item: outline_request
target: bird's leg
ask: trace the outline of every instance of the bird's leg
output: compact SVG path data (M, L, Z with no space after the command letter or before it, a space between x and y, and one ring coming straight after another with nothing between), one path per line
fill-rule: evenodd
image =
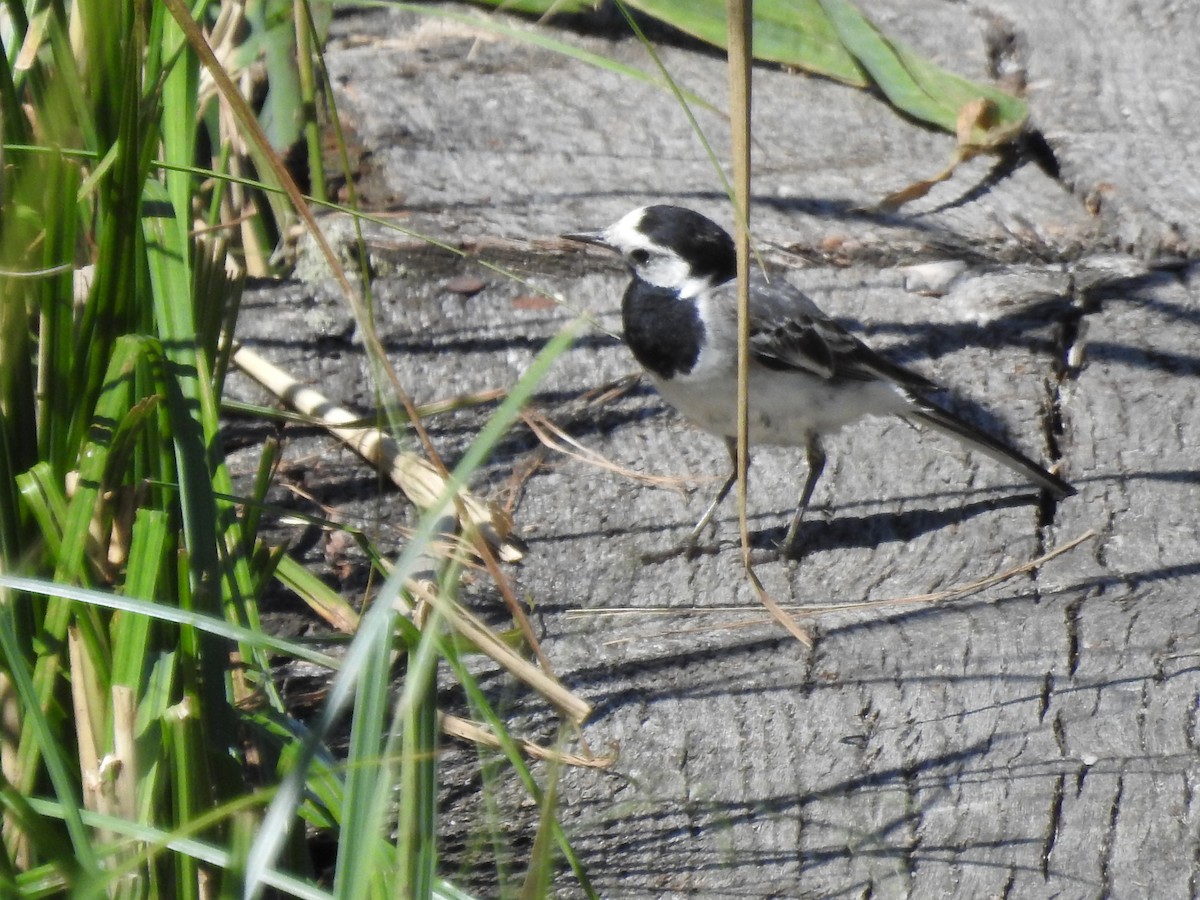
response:
M800 497L797 510L785 536L782 546L785 553L793 551L801 523L817 482L822 474L826 461L826 456L818 437L814 435L809 440L806 445L808 472Z
M737 481L736 452L736 441L726 438L726 445L733 463L733 470L705 511L702 517L683 542L665 551L658 551L640 555L642 561L648 563L661 562L681 554L691 557L696 554L699 538L711 521L721 504Z
M738 471L737 466L737 441L731 438L726 438L726 446L732 462L732 471L688 537L684 546L692 549L698 541L700 536L711 521L716 512L732 488L736 484Z

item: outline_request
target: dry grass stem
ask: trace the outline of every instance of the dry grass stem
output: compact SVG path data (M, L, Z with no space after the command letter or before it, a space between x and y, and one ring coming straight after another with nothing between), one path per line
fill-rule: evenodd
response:
M113 790L117 814L122 818L132 821L137 818L137 782L138 778L136 736L137 726L137 711L136 698L133 689L125 685L114 684L111 689L113 738L113 757L117 762Z
M542 695L576 724L582 724L591 713L591 705L569 691L555 678L519 655L506 645L492 630L469 611L453 600L443 597L427 582L410 582L409 587L414 598L439 612L450 627L518 679Z
M602 756L571 754L545 747L524 739L516 738L515 742L526 755L536 759L553 761L577 767L598 768L607 768L613 765L618 757L615 753ZM482 725L462 718L446 714L439 714L439 721L442 731L450 736L495 748L501 748L501 742Z
M548 447L541 445L532 451L514 467L505 486L500 492L500 496L505 497L503 509L510 517L514 516L516 510L524 496L525 490L530 479L542 469L550 452Z
M581 444L538 411L527 410L521 413L521 418L541 443L550 449L589 465L612 472L651 487L670 489L683 494L683 485L687 479L676 476L646 475L612 462L602 455Z
M421 416L425 418L459 410L501 401L507 396L508 390L501 388L494 388L487 390L462 394L440 400L432 401L418 405L417 409Z
M435 504L445 490L445 478L432 463L413 453L402 450L393 439L379 429L353 425L359 418L245 347L238 347L233 356L236 365L281 400L323 423L324 427L391 478L417 507L426 510ZM501 560L511 563L522 558L523 552L517 542L508 538L513 530L511 520L500 510L464 490L458 495L469 526L480 531L494 546Z
M634 372L623 376L588 391L581 395L581 399L589 406L601 406L611 402L630 392L642 379L642 373Z
M942 591L875 601L861 601L848 604L835 604L799 606L793 609L806 615L813 615L832 612L851 611L917 604L933 604L965 597L1033 570L1056 558L1069 552L1085 542L1099 535L1097 530L1090 529L1065 544L1035 559L987 577Z
M497 561L489 546L483 541L479 541L477 550L519 629L525 641L537 659L539 664L548 676L555 677L552 665L543 652L532 626L520 602L517 598L506 576L501 570Z
M743 556L744 570L760 602L777 622L797 640L806 647L811 649L813 645L813 640L810 632L802 626L782 607L775 600L765 589L750 563L748 549Z
M785 604L778 607L783 612L806 617L919 604L935 604L963 598L1038 568L1050 561L1073 550L1083 543L1099 535L1097 530L1090 529L1072 540L1037 558L984 578L941 591L904 597L836 604ZM709 608L677 608L631 607L603 610L577 610L567 615L571 617L668 616L729 614L743 614L756 612L758 607L729 605ZM752 620L671 630L610 641L605 645L622 643L646 637L661 637L724 629L739 629L768 623L773 620L760 617Z
M83 806L90 810L111 815L117 812L107 775L111 770L107 757L102 757L100 742L104 727L105 711L97 708L97 698L91 695L90 690L99 681L78 628L72 625L67 631L67 646L72 675L71 684L71 702L81 779ZM110 840L114 837L109 831L101 830L102 839Z

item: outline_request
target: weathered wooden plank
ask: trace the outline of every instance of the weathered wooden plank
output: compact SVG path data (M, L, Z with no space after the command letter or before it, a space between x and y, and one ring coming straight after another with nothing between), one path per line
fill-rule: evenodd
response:
M773 259L820 263L788 274L823 306L899 360L959 389L967 413L1039 458L1056 448L1080 493L1046 515L1006 470L896 422L866 422L834 437L800 562L763 561L759 574L780 602L849 604L944 588L1013 567L1094 527L1101 537L1037 571L952 604L900 606L821 617L811 654L767 623L741 627L745 613L600 617L602 611L755 605L738 565L732 504L718 518L719 552L643 566L638 555L683 537L727 464L719 441L696 433L644 391L581 414L571 397L634 368L624 348L600 335L566 354L546 384L541 406L590 447L639 472L688 476L692 497L650 488L577 461L558 458L528 482L516 515L532 550L515 583L536 605L558 673L598 707L585 733L593 746L621 745L615 773L564 772L562 818L604 896L1195 896L1200 842L1197 655L1200 350L1194 270L1150 276L1131 259L1070 264L1075 255L1122 247L1192 251L1196 200L1186 152L1196 144L1193 108L1196 4L1027 4L991 3L1025 43L1035 121L1057 151L1067 187L1029 166L973 204L919 216L878 217L858 211L907 181L936 171L950 151L949 139L911 127L864 94L766 69L756 74L758 152L756 226ZM422 400L510 384L567 314L513 302L534 289L557 292L613 330L624 276L615 265L540 241L572 227L603 225L633 206L662 199L694 206L728 222L719 182L669 95L519 44L433 26L406 12L340 19L330 59L344 112L371 158L366 197L399 206L403 224L476 247L533 279L533 289L380 234L373 235L381 331L405 380ZM307 358L304 333L318 346L316 370L368 408L368 377L334 300L298 301L293 290L280 299L300 318L278 351ZM876 13L951 68L981 74L981 32L967 4L915 3ZM762 552L781 536L803 473L799 451L759 452L752 469L751 528ZM897 262L959 256L969 265L943 298L907 293ZM722 62L684 46L663 49L668 68L689 88L722 103ZM480 489L500 488L534 442L517 436L481 475ZM634 43L574 33L563 38L644 65ZM434 432L452 458L479 422L464 413ZM471 299L442 292L442 282L465 271L490 282ZM942 187L917 209L931 210L966 190L969 178ZM702 110L699 118L723 153L723 121ZM288 310L261 309L268 343ZM1082 201L1096 193L1103 216L1092 220ZM358 503L364 519L379 501Z

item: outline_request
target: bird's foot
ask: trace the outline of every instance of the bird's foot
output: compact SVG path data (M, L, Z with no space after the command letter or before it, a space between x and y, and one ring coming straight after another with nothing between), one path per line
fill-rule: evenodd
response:
M799 533L799 529L789 529L782 540L774 544L776 558L783 561L799 561L804 555L805 540L803 535Z
M791 562L799 562L804 556L804 541L796 541L790 542L784 541L775 545L774 551L776 560Z

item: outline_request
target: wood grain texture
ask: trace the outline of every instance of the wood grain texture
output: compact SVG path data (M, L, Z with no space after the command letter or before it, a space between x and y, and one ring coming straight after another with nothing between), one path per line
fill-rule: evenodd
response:
M1193 75L1200 43L1200 5L1183 0L1153 0L1143 3L1126 3L1119 0L1091 0L1085 3L1053 4L1000 0L979 6L1006 19L1028 47L1029 98L1035 125L1043 131L1058 155L1064 179L1074 193L1099 207L1119 245L1141 254L1196 253L1200 187L1192 175L1200 142L1200 127L1195 112L1200 86Z

